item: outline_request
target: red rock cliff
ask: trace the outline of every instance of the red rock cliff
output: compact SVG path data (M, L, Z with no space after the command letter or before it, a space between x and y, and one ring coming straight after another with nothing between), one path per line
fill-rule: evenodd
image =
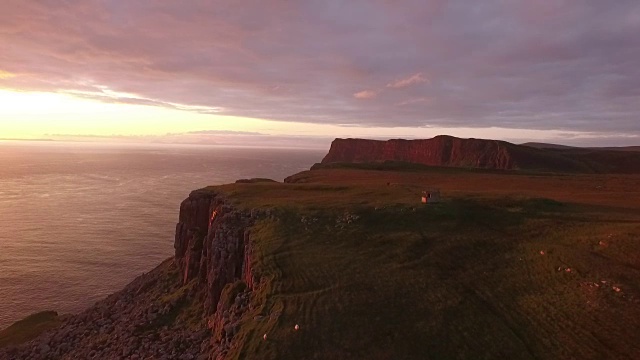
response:
M587 173L640 173L640 155L635 152L628 152L573 148L569 150L557 149L542 149L495 140L473 139L464 139L441 135L431 139L417 140L408 140L396 139L385 141L358 139L337 139L333 141L329 152L322 161L322 164L341 163L401 162L422 164L432 166L468 167L505 170L515 169L554 172Z
M503 141L474 139L462 139L449 136L438 136L431 139L419 140L406 140L396 139L384 141L357 139L337 139L333 141L330 150L321 163L344 162L372 162L395 161L416 163L437 166L457 166L502 169L510 169L515 168L516 164L509 149L513 145Z

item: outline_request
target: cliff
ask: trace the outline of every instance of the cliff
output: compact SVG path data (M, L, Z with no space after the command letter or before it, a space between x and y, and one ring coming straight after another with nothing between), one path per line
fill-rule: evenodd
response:
M179 221L176 226L175 243L175 259L181 273L183 284L187 284L191 279L198 279L199 283L206 285L206 310L208 314L215 312L223 287L227 284L239 280L245 281L250 290L253 284L249 255L250 251L249 234L248 230L252 221L250 214L243 213L226 204L219 194L203 191L196 191L181 203Z
M437 166L459 166L502 169L512 169L515 165L509 149L510 144L500 141L472 139L462 139L446 136L438 136L432 139L420 140L408 140L396 139L385 141L358 139L334 139L328 154L323 158L322 163L347 162L378 162L389 161L406 162Z
M359 169L329 169L299 173L287 183L245 181L193 191L181 204L174 240L175 255L112 295L79 314L61 318L55 328L22 345L0 349L0 359L182 359L186 360L293 359L423 359L426 353L435 358L588 359L640 358L636 329L640 321L640 261L638 248L640 195L637 191L638 175L525 175L494 171L453 171L439 167L421 171L375 171ZM420 204L420 191L431 185L441 188L443 198L439 204Z
M257 282L251 266L252 254L249 228L255 220L255 213L239 211L227 203L220 193L204 190L192 192L180 207L179 221L176 226L175 241L175 260L184 286L195 280L199 295L203 297L204 315L208 320L208 327L214 336L211 341L213 352L212 359L221 357L230 349L231 341L237 330L238 321L246 307L250 293ZM227 292L226 301L220 301L226 286ZM236 305L234 313L229 312L231 305Z
M505 141L478 139L464 139L441 135L431 139L417 140L394 139L386 141L359 139L335 139L327 155L322 159L322 164L343 163L403 162L435 166L477 168L504 170L526 170L552 172L583 173L640 173L640 155L636 152L625 152L609 150L572 148L560 149L545 149L513 144Z

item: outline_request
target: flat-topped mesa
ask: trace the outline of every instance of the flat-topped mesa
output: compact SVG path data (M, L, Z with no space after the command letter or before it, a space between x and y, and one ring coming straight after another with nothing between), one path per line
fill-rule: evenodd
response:
M640 174L640 152L634 151L613 150L609 148L580 148L566 147L544 148L513 144L505 141L478 139L464 139L443 135L431 139L417 140L394 139L385 141L360 139L334 139L329 152L323 160L321 164L344 163L367 163L398 162L419 164L431 166L461 167L506 170L523 170L568 173L615 173Z
M359 139L337 139L333 141L329 152L322 161L323 164L340 162L357 163L392 161L415 163L436 166L449 166L472 167L496 169L512 169L517 167L509 148L515 145L503 141L474 139L462 139L449 136L437 136L431 139L415 140L394 139L386 141Z
M253 220L250 213L240 211L227 204L221 194L206 190L199 190L191 193L188 198L183 201L180 207L179 221L176 226L175 244L175 261L179 268L184 284L196 279L205 292L205 309L208 315L215 312L224 286L239 280L244 281L249 289L253 289L254 279L251 268L251 247L248 230Z

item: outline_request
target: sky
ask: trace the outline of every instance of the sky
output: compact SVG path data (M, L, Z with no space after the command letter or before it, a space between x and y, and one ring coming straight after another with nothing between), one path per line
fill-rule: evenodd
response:
M0 15L0 138L27 138L216 143L286 144L304 147L324 147L334 137L398 138L428 138L439 134L508 140L514 142L541 141L572 145L605 146L640 145L640 3L636 0L472 1L414 0L316 0L178 1L168 0L3 0Z

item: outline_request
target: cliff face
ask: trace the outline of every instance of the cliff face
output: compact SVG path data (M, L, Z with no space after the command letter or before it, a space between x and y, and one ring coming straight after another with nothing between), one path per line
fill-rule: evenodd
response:
M432 166L465 167L506 170L514 169L555 172L580 173L640 173L640 153L631 151L617 151L581 148L553 149L543 149L494 140L474 139L462 139L449 136L437 136L431 139L419 140L408 140L396 139L385 141L358 139L337 139L333 141L329 152L322 161L322 164L345 163L400 162L414 163Z
M205 296L205 309L208 314L214 314L224 287L236 281L244 281L248 288L252 289L254 282L250 264L250 253L251 249L248 229L252 223L251 214L239 211L225 203L224 199L217 194L203 191L197 191L190 194L188 198L181 203L179 221L176 226L175 243L175 260L181 273L183 284L197 278L199 284L203 287Z
M510 144L501 141L474 139L461 139L448 136L438 136L432 139L418 140L405 140L397 139L385 141L358 139L336 139L332 144L329 152L321 163L346 162L372 162L395 161L416 163L435 166L460 166L499 169L512 169L516 165L508 148Z
M251 266L252 254L249 229L255 218L254 214L237 210L228 204L223 197L216 193L205 191L195 191L181 203L179 221L176 226L175 243L175 262L178 267L183 286L194 281L194 295L203 297L204 315L207 319L207 325L212 335L210 342L211 348L210 359L222 359L232 345L232 340L238 329L240 319L247 309L251 293L257 283Z

